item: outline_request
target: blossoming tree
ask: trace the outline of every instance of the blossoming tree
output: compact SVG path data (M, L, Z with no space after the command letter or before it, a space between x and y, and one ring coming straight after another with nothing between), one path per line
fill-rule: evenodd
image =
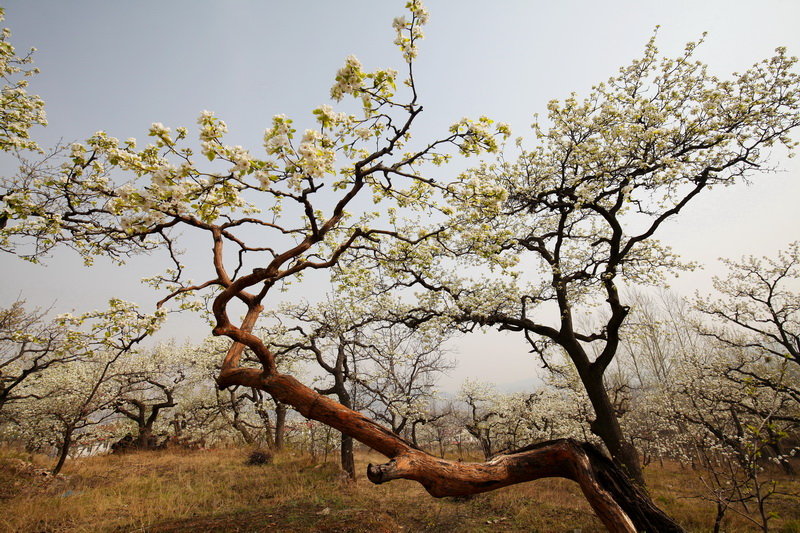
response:
M733 380L788 395L800 406L800 387L797 380L800 375L800 292L797 288L797 282L800 278L800 242L795 242L774 258L745 257L738 261L725 260L729 270L728 276L714 279L714 286L719 295L716 299L708 297L699 299L696 304L699 310L714 321L702 331L730 348L748 351L751 355L727 369L726 375ZM766 367L773 367L770 373Z
M0 309L0 418L5 406L38 395L29 385L40 378L42 374L52 368L75 361L79 354L74 351L67 338L67 331L59 322L45 320L46 313L38 310L30 311L25 309L25 302L18 300L6 309Z
M24 56L19 57L10 41L11 31L4 27L0 36L0 77L2 85L0 89L0 152L9 152L18 153L23 150L39 150L38 144L30 138L30 129L37 125L45 126L47 122L42 99L27 92L28 78L38 73L38 69L31 67L33 50ZM9 215L6 211L0 211L0 228L4 227ZM4 21L4 10L0 7L0 22ZM0 190L0 201L5 196L4 191Z
M205 376L203 369L213 363L207 360L208 354L191 345L179 346L173 342L159 345L150 350L127 354L119 361L111 375L112 394L115 398L112 407L114 411L136 425L136 432L130 446L142 449L151 449L160 444L157 440L156 430L172 409L176 407L191 390L198 387Z
M401 287L425 288L415 317L419 323L435 316L446 316L465 330L486 325L517 332L542 356L555 347L567 354L579 375L594 410L592 430L628 474L643 483L639 456L622 431L604 377L622 342L622 328L631 307L620 294L620 285L658 285L667 274L691 267L655 239L662 228L696 198L714 187L732 185L765 165L769 146L796 146L788 133L800 124L800 77L794 69L796 61L783 50L726 81L718 78L692 57L697 43L690 43L680 58L660 58L653 37L641 57L580 99L575 95L548 104L549 129L533 124L538 144L510 162L502 158L467 171L444 191L441 210L450 220L428 228L429 237L416 244L396 242L358 253L350 264L366 280L379 264L388 275L370 284L380 291ZM605 318L593 327L584 319L590 312Z
M66 343L63 349L70 353L71 359L38 373L35 380L29 380L20 387L23 398L8 406L10 423L3 429L11 435L20 438L34 446L51 445L57 449L58 459L52 473L58 474L76 442L92 436L92 431L114 415L114 407L119 398L119 389L114 381L125 357L131 354L135 345L157 329L165 314L159 311L151 315L140 313L135 305L116 299L110 301L107 310L89 312L78 316L62 315L57 320L63 329Z

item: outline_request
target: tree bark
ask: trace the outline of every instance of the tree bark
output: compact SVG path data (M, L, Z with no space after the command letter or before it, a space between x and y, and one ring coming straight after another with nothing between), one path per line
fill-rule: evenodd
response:
M341 466L351 480L356 480L355 465L353 447L353 438L349 435L345 433L341 433L341 448L340 450ZM338 379L335 387L338 399L341 404L348 409L352 409L352 404L350 396L345 387L344 382L344 377Z
M288 407L276 399L276 406L275 410L276 414L276 419L274 439L274 449L278 451L283 450L285 439L285 424Z
M251 445L255 444L255 439L252 434L248 429L245 424L235 418L233 419L232 425L241 435L246 445Z
M145 425L138 428L138 433L136 441L136 447L141 450L150 450L155 448L155 439L152 432L152 426Z
M51 473L54 477L59 474L67 458L72 442L72 436L74 431L74 427L68 426L64 431L59 453L59 458Z
M255 408L258 415L261 420L264 430L264 435L266 446L270 449L275 449L275 441L269 411L265 407L263 398L260 396L260 392L256 390L253 395L257 395L256 397Z
M423 452L407 441L359 413L349 409L303 385L291 376L279 374L268 375L256 369L236 368L222 372L218 380L221 387L237 384L261 388L280 401L290 405L307 418L317 420L350 436L391 459L387 464L368 466L367 477L374 483L382 483L395 479L417 480L433 497L462 496L484 492L519 483L547 477L562 477L577 482L594 511L609 531L632 533L639 531L666 533L683 531L681 527L655 506L648 496L632 482L615 464L592 445L568 439L550 441L495 457L483 463L465 463L440 459Z
M612 458L634 482L644 489L645 482L640 459L637 450L625 440L617 415L614 410L603 380L603 372L586 363L588 360L583 349L578 347L579 353L568 352L577 370L595 414L595 418L590 427L591 431L602 440ZM573 346L573 352L577 349Z
M468 431L479 443L485 459L489 459L492 455L492 448L491 439L488 434L488 430L481 430L481 428L476 425L474 426L467 426Z
M349 479L356 480L356 476L353 449L353 438L342 432L341 439L341 464L342 468L348 475Z
M595 419L591 425L592 432L602 440L614 460L630 478L642 487L646 487L640 458L636 449L625 439L617 417L613 412L605 389L602 384L598 387L603 391L594 394L588 391L593 387L586 383L586 389L589 394L590 399L594 396L597 401L592 400L595 413Z

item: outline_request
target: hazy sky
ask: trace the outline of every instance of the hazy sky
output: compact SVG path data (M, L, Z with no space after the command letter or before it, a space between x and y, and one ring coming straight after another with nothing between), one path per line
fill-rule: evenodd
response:
M21 51L34 45L41 74L32 80L31 90L45 98L50 126L33 132L43 146L83 139L100 129L120 138L143 138L151 122L192 127L201 110L210 109L226 121L232 134L225 140L260 153L262 133L273 114L284 113L295 118L299 130L311 123L310 110L326 102L333 76L347 54L357 55L367 69L403 65L393 44L392 17L402 14L404 1L347 0L331 1L210 1L6 0L6 25L13 31L12 43ZM515 134L526 136L534 113L545 114L547 100L583 94L639 55L658 24L658 46L665 54L680 54L685 43L709 32L697 55L720 77L746 69L781 45L800 55L800 1L612 1L431 1L427 3L431 16L415 73L425 111L414 135L431 139L463 116L486 115L511 124ZM707 287L718 257L771 254L800 236L800 165L777 150L772 160L783 172L753 177L753 183L710 192L662 232L662 239L687 258L709 266L706 270L681 277L672 286L683 295ZM159 258L136 259L123 269L101 262L91 271L67 250L42 267L32 266L11 256L0 256L0 305L7 305L21 294L30 304L80 311L101 307L110 296L134 300L149 309L156 298L136 281L161 270ZM500 383L534 376L537 366L518 337L491 334L455 344L462 365L444 384L449 388L469 374ZM201 339L208 331L186 320L174 323L168 333ZM1 159L0 171L11 172L10 160ZM442 169L443 179L457 170Z

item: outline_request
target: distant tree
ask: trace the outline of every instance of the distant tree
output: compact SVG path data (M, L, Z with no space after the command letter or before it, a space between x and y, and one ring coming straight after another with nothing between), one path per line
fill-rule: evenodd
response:
M797 409L790 397L775 390L745 385L728 379L726 370L748 356L739 349L709 343L704 353L682 361L672 389L671 404L673 418L677 418L683 425L681 440L691 439L703 472L701 478L708 490L703 497L716 505L717 512L714 531L719 531L724 514L730 509L753 522L764 531L768 531L769 520L774 517L768 501L776 492L776 482L769 468L772 461L785 463L786 457L775 453L781 439L788 435L797 435L798 425L784 419L783 415Z
M789 468L789 451L783 449L783 442L798 437L797 406L789 393L764 386L753 380L747 381L731 369L746 367L757 369L763 379L781 383L786 379L785 360L773 360L773 364L753 366L756 352L751 347L735 346L701 333L710 329L710 324L699 321L708 315L699 314L685 301L666 291L652 297L638 291L627 295L634 304L626 328L630 329L613 374L629 386L628 408L622 422L628 434L646 454L648 458L663 457L691 462L706 490L696 496L715 503L716 511L714 530L719 532L724 517L731 510L764 529L768 530L771 500L777 488L773 461Z
M696 305L699 311L712 319L712 323L702 327L702 333L715 339L723 344L748 355L739 359L725 370L727 377L739 383L771 389L791 397L800 405L800 243L795 241L775 258L744 257L739 261L725 260L729 273L725 278L714 278L714 286L720 298L705 297L697 300Z
M631 305L631 312L624 326L623 340L618 356L609 370L609 390L617 392L615 405L622 405L617 411L629 442L642 452L644 465L655 459L695 460L694 444L685 421L675 416L675 401L683 393L676 385L682 377L681 372L687 361L702 357L710 348L697 331L697 318L687 301L668 291L652 293L630 289L625 296Z
M493 445L495 430L498 423L498 416L491 408L498 392L492 384L468 380L462 384L457 398L466 405L466 414L464 418L464 428L479 442L484 458L489 459L493 454Z
M187 346L184 351L190 360L188 367L192 376L180 390L177 399L178 404L169 417L175 439L185 444L224 442L240 438L247 444L262 446L278 451L284 447L288 409L286 405L273 399L268 393L255 388L235 386L222 390L217 386L215 379L219 371L219 361L225 354L229 345L225 339L209 337L199 344ZM278 364L282 371L293 371L295 362L286 357L278 357ZM245 360L250 360L251 356L246 350L243 355Z
M42 374L50 369L75 361L81 354L71 346L67 329L57 321L47 320L45 311L35 310L26 310L24 301L18 300L9 307L0 310L0 417L5 406L41 394L32 383L43 378Z
M314 307L306 303L283 307L277 314L279 322L273 330L264 332L277 355L311 359L325 372L321 385L314 389L320 394L335 396L339 403L347 409L359 409L354 400L355 351L361 344L360 337L361 329L375 319L370 315L358 317L358 311L365 311L360 308L353 309L354 302L330 298ZM356 478L352 436L341 432L340 439L340 464L351 480ZM307 426L308 430L312 449L317 426Z
M399 322L385 319L383 324L378 323L368 330L364 331L357 350L361 355L361 362L354 374L354 381L361 387L364 409L378 420L391 428L393 432L410 437L413 444L417 445L416 429L418 425L426 423L430 416L426 409L437 396L436 382L441 375L454 367L453 362L447 358L443 345L449 337L449 332L436 323L424 328L410 328Z
M161 312L151 315L141 314L133 304L119 300L112 300L108 310L87 313L78 316L61 315L58 319L67 330L66 336L70 339L70 350L74 355L75 361L52 368L30 385L31 389L26 400L15 403L10 417L14 423L13 432L34 446L49 444L58 449L58 460L53 469L54 475L59 473L76 441L90 437L92 428L97 428L114 416L114 407L119 399L119 391L114 382L115 373L123 358L132 353L133 346L156 329L165 315Z
M548 377L543 385L533 392L503 393L490 384L467 379L462 385L458 395L459 401L463 403L466 412L462 416L462 425L478 442L486 459L498 454L519 448L526 444L533 444L561 438L589 440L587 421L591 407L572 367L551 365L552 375Z
M443 401L436 399L430 403L425 411L424 421L420 423L420 427L417 431L417 439L428 449L437 449L440 458L445 458L448 446L454 444L457 434L461 432L463 428L458 415L458 411L452 400Z
M564 348L577 368L598 418L594 427L616 460L636 477L639 462L624 440L603 386L603 373L615 355L627 308L619 298L616 278L651 282L681 263L650 239L659 228L705 188L730 182L764 161L759 148L788 140L786 133L797 124L798 78L783 51L729 81L718 81L686 56L658 62L654 45L649 43L644 57L598 88L581 104L574 98L550 105L553 128L540 136L544 146L526 153L516 162L469 171L459 183L449 187L423 174L427 163L444 164L451 156L449 148L466 155L498 150L497 139L509 136L508 127L485 118L458 121L439 139L415 144L410 133L421 111L412 67L428 14L417 0L408 2L409 16L395 18L396 41L405 59L404 100L396 95L396 70L364 71L358 59L348 56L330 91L334 101L351 95L362 108L353 116L322 105L314 111L318 126L297 137L291 120L278 114L264 136L266 158L255 158L246 148L223 144L226 125L209 111L200 115L200 154L210 162L203 168L185 141L189 130L153 124L149 133L154 143L139 150L133 140L120 141L102 132L72 146L69 160L59 173L4 178L0 186L9 222L0 234L0 247L38 260L56 246L70 246L89 260L98 254L122 262L131 255L161 249L169 256L173 268L150 282L168 293L160 303L174 302L191 309L209 299L214 320L213 334L232 340L218 376L218 385L259 388L311 418L349 435L392 459L367 471L375 484L401 478L416 479L434 496L473 494L555 474L577 481L602 522L616 531L680 529L595 446L568 440L545 442L479 465L446 461L427 454L373 421L279 371L273 349L252 331L274 291L312 271L330 269L348 252L366 253L379 241L401 243L380 263L393 265L399 283L429 286L431 306L463 323L495 325L541 336ZM193 283L178 254L181 231L201 235L209 241L213 274ZM394 207L425 206L432 209L439 193L450 203L439 207L454 216L445 229L401 228ZM521 291L501 275L520 253L529 251L541 260L549 280ZM579 306L602 296L611 315L601 332L576 331L572 316ZM463 286L445 274L464 273L443 257L467 257L470 265L486 261L500 268L490 282ZM555 325L545 325L527 313L537 304L549 302L561 311ZM370 193L381 209L358 216L349 212L364 206L355 199ZM584 345L595 341L606 344L598 357L590 361ZM257 366L243 361L245 347L257 358ZM635 212L636 225L622 217L625 211ZM33 251L17 248L22 242L34 242ZM378 272L365 258L359 265ZM241 322L230 316L244 312Z
M437 374L451 367L440 348L447 335L442 330L431 327L413 330L393 320L394 312L402 306L388 297L366 306L345 294L335 294L317 305L300 304L282 307L275 315L279 325L275 329L260 332L272 345L277 355L284 357L291 355L313 359L327 375L316 389L321 394L336 396L340 404L350 409L366 411L390 426L393 432L398 434L409 433L416 446L414 428L425 420L424 408L431 399ZM353 480L355 476L352 436L342 433L340 446L342 467Z
M136 435L132 445L141 449L152 449L159 444L154 430L157 422L164 418L164 413L177 406L183 392L181 388L195 387L203 374L202 367L204 361L199 357L204 353L189 346L178 346L173 343L158 345L151 350L129 354L115 367L111 377L116 399L113 404L114 411L136 424Z

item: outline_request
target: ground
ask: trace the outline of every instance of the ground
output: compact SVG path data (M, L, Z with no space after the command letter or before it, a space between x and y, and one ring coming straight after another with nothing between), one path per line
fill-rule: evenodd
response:
M604 530L573 483L563 480L540 480L465 499L433 499L416 483L400 480L376 487L363 478L366 463L381 461L381 456L359 453L358 466L361 479L350 484L333 462L315 462L305 455L287 452L277 455L272 465L246 466L248 450L239 448L211 450L142 452L123 455L78 459L68 462L63 475L55 479L44 474L45 459L9 449L0 449L0 532L78 532L131 531L154 532L238 531L347 532L446 532L559 531L587 533ZM713 520L713 506L693 497L703 490L693 471L673 465L647 469L648 478L655 500L691 531L709 531ZM777 507L780 517L774 520L775 531L800 532L800 506L797 497L782 496ZM726 531L748 531L748 524L733 516L725 523ZM796 495L800 489L800 481L783 480Z

